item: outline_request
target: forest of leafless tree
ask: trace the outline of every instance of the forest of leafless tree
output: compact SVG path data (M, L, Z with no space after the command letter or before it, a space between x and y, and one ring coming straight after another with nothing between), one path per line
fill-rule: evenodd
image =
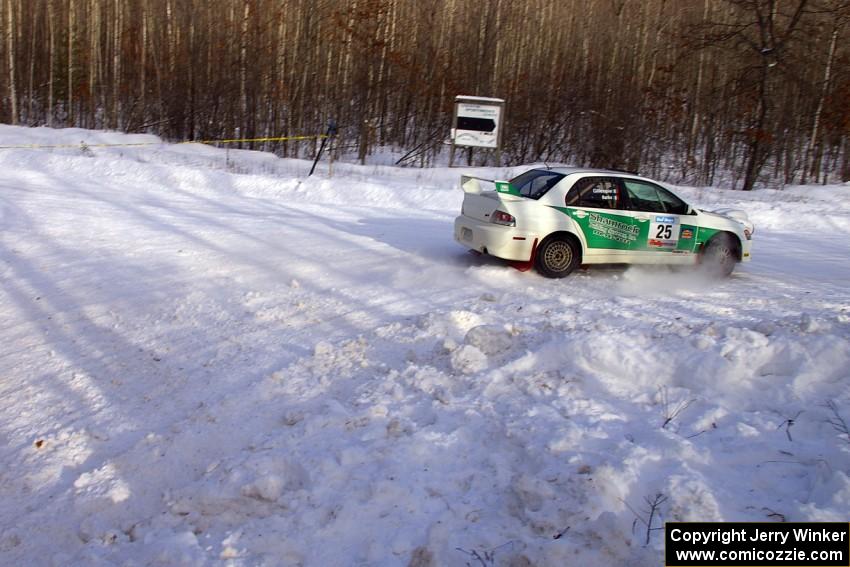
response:
M364 157L376 147L392 147L404 153L417 148L415 164L433 164L448 134L455 94L502 97L507 100L503 163L516 164L542 160L628 169L679 182L711 184L721 175L747 190L758 184L811 183L850 179L850 0L0 0L0 121L13 124L63 126L155 133L172 140L319 134L331 117L341 126L338 145ZM314 145L302 142L265 142L253 146L289 156L311 155Z

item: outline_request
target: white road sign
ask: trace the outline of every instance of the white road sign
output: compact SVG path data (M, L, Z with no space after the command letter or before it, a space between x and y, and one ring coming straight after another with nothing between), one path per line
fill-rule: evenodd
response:
M453 143L458 146L468 146L490 148L498 148L500 143L500 126L504 101L500 99L492 99L477 97L460 97L456 98L455 110L456 118L453 133Z

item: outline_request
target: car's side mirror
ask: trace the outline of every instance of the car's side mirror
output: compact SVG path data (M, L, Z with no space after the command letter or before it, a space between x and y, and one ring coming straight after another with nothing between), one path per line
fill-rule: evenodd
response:
M692 206L688 205L686 214L689 215L696 215L697 213L695 209Z

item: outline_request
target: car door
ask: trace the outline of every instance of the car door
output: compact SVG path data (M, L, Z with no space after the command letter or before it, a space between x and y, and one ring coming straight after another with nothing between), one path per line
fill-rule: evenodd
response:
M613 177L590 176L582 178L575 182L566 195L564 212L580 227L586 242L587 254L591 256L612 256L611 261L617 261L617 258L628 254L634 247L638 236L630 212L624 209L625 202L622 185L618 179Z
M642 256L661 254L667 256L678 254L689 254L693 252L695 240L695 226L689 224L688 214L689 208L686 203L670 192L658 185L642 180L624 178L622 180L627 200L627 208L637 230L636 238L633 242L632 250Z

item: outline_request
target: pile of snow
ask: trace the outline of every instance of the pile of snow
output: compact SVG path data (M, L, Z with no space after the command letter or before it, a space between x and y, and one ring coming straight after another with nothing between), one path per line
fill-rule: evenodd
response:
M89 148L0 150L0 315L0 456L0 563L71 565L475 565L658 564L662 532L647 532L648 502L661 502L651 528L671 520L846 521L850 502L850 440L833 426L840 417L850 422L850 209L847 186L738 193L682 187L679 192L701 206L746 208L756 225L754 260L720 283L664 268L592 269L558 282L513 270L495 259L471 257L452 241L452 220L460 206L459 169L416 170L338 164L307 180L310 163L262 154L192 145L100 148L93 144L156 141L152 138L76 130L29 129L0 126L0 145L86 142ZM477 170L478 175L503 178L512 170Z

